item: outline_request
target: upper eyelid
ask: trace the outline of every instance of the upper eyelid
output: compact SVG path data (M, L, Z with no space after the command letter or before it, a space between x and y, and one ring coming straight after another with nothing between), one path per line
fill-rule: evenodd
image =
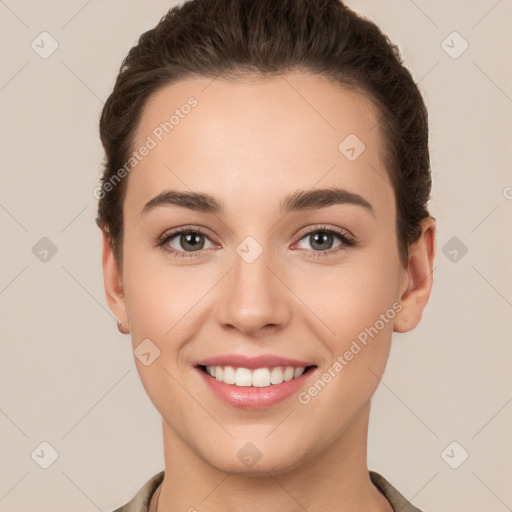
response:
M330 227L324 224L320 224L311 228L303 228L306 230L300 230L297 235L301 240L305 236L318 231L319 232L324 231L333 233L339 236L343 235L344 236L353 240L355 240L355 236L351 232L345 228L335 227Z
M185 226L186 227L181 227L173 229L165 233L158 238L159 244L164 245L170 240L180 235L191 233L198 233L208 238L213 244L217 243L213 241L209 235L209 234L204 228Z

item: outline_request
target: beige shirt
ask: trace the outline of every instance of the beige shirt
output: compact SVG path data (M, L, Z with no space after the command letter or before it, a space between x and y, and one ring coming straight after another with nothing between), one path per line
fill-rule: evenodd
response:
M148 480L131 501L113 512L154 512L153 508L149 509L150 502L155 491L160 490L159 486L163 480L165 471L161 471ZM390 503L394 511L399 512L422 512L414 506L380 474L373 471L369 471L370 479L373 483L387 499Z

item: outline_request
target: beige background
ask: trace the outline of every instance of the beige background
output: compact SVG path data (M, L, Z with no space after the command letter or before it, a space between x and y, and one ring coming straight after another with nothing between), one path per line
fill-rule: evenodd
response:
M129 338L117 334L114 318L105 303L100 262L100 233L94 222L97 203L91 192L98 183L102 154L97 127L100 110L110 91L120 62L140 33L154 26L173 2L161 0L70 0L66 1L0 0L2 63L0 69L1 177L0 200L1 253L0 284L0 511L108 511L128 501L148 478L163 468L160 419L143 390L136 371ZM387 370L374 399L369 439L369 467L385 475L407 498L426 511L500 512L512 509L512 388L511 355L512 281L511 276L512 246L510 224L512 209L511 141L512 129L511 25L512 3L508 0L379 0L352 0L349 5L373 18L400 47L404 58L419 83L429 106L434 187L431 210L438 222L438 254L434 275L434 290L420 326L411 333L396 336ZM46 30L60 46L45 60L30 46ZM58 251L44 263L31 250L42 237L50 238ZM453 262L452 236L467 247L467 253ZM47 441L59 456L47 470L39 466L50 458L51 448L40 443ZM457 470L449 467L460 462L465 450L470 456ZM470 47L456 59L466 40ZM45 39L45 50L51 49L51 39ZM201 496L195 506L201 511Z

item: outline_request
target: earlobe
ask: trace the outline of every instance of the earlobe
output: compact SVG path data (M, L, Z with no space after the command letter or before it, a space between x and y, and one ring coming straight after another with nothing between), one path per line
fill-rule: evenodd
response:
M124 292L121 272L115 258L110 237L106 231L102 229L102 261L104 285L107 301L110 308L120 322L125 326L128 324L127 318Z
M407 267L404 271L404 279L399 298L402 308L395 318L393 327L395 332L407 332L416 327L420 321L424 310L428 302L433 284L433 267L436 251L436 231L435 220L431 217L421 220L421 234L419 239L410 246L410 252Z

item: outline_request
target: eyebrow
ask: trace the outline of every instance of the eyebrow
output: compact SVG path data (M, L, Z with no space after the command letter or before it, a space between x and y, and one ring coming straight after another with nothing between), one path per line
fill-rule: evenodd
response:
M325 208L334 205L350 204L362 207L375 216L374 208L367 200L360 195L341 188L323 188L325 189L299 190L285 197L281 203L280 210L283 215L292 212ZM158 207L176 206L204 213L223 215L224 211L223 201L207 193L176 191L171 190L162 192L146 203L141 212L141 216L146 214Z

